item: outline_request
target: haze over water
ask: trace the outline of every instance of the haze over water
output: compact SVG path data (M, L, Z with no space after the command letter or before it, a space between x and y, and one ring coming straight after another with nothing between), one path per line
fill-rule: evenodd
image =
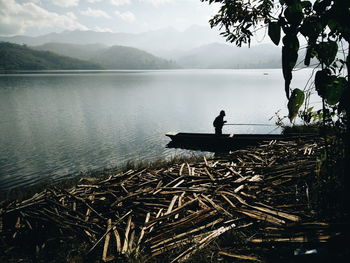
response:
M47 180L54 181L75 176L81 172L99 170L109 167L122 166L129 161L150 161L161 158L166 159L178 154L183 154L188 152L164 147L170 141L164 134L170 131L195 132L213 132L212 121L223 108L226 112L226 120L230 123L275 123L267 121L277 110L282 109L281 115L286 112L286 101L283 86L283 77L280 69L272 70L185 70L163 71L105 71L91 72L87 71L43 72L24 74L0 75L0 191L33 185ZM279 133L271 127L243 126L226 126L223 133ZM298 71L291 87L303 88L311 71Z

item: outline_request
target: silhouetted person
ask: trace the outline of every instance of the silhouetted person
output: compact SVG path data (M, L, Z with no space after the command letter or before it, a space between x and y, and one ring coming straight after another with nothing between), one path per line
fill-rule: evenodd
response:
M225 115L225 111L221 110L220 113L220 115L216 117L213 123L213 125L215 128L215 134L218 135L222 135L222 128L224 124L224 123L228 122L223 120L223 119Z

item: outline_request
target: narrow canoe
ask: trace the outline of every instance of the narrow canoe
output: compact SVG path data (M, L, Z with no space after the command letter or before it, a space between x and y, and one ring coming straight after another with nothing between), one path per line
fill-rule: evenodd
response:
M291 135L273 134L228 134L218 135L206 133L182 133L170 132L165 134L173 141L167 146L174 148L197 149L211 150L222 149L236 149L245 146L254 145L258 143L263 141L278 140L293 140L299 138L303 138L316 135L312 134L295 134Z

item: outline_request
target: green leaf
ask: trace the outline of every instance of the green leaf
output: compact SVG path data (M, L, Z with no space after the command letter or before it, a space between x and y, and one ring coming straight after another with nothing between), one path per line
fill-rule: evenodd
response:
M292 25L297 26L300 24L304 17L302 10L302 6L300 2L300 1L295 0L297 1L293 1L286 9L284 13L284 15L288 22Z
M293 4L294 1L296 1L300 2L300 0L284 0L283 2L287 5L289 6Z
M303 23L300 28L300 33L305 37L309 38L309 41L314 42L316 42L317 37L321 34L324 27L321 22L319 18L314 16L310 16L312 17L307 17L303 22Z
M350 112L350 102L349 104L350 98L350 89L347 87L344 91L341 97L338 107L339 111L345 111Z
M283 46L282 49L282 68L283 74L285 81L285 90L286 96L289 100L289 93L290 85L292 78L292 68L290 62L290 52L288 52L289 49Z
M315 49L317 53L317 57L321 63L323 63L327 66L331 65L331 63L335 60L338 50L338 44L334 41L329 41L327 42L323 42L316 45Z
M310 1L302 1L301 4L303 8L310 8L311 10L312 6L312 5Z
M292 78L292 71L297 61L298 55L299 43L298 39L295 34L294 36L293 34L288 34L283 37L282 42L283 40L282 55L282 66L283 74L285 81L285 88L286 96L289 100L289 95L290 85Z
M307 51L305 57L304 64L307 66L311 65L310 64L310 62L312 54L312 47L309 46L307 49Z
M331 19L327 22L329 23L327 24L330 30L332 31L334 30L339 26L337 21L335 19Z
M282 47L282 68L285 70L292 71L292 70L296 64L298 56L298 53L295 51L291 49L285 48L287 47Z
M303 91L299 89L294 89L292 93L288 103L289 116L290 121L294 121L292 120L297 116L299 109L303 103L305 98L305 96Z
M293 51L297 52L299 49L299 45L300 47L299 41L296 35L292 34L288 34L284 36L282 40L283 41L283 45L287 48Z
M329 7L332 3L332 1L330 0L316 0L313 6L314 11L316 11L318 13L324 13L322 12L326 11L327 7Z
M281 28L278 22L270 22L269 25L268 30L268 34L273 43L278 46L278 45L280 41L280 34Z
M333 105L337 104L340 100L347 86L347 81L345 78L341 77L337 78L335 77L331 79L333 80L326 86L325 100L329 105Z
M328 70L324 69L317 72L315 78L315 87L317 91L319 96L320 96L327 101L325 102L330 105L334 105L338 103L341 99L346 88L348 84L346 79L343 77L337 77L333 75L330 75L330 73Z
M325 97L326 89L326 85L328 84L329 80L330 74L329 70L325 69L324 70L320 70L316 72L315 77L315 88L318 93L318 95L322 97L323 98Z

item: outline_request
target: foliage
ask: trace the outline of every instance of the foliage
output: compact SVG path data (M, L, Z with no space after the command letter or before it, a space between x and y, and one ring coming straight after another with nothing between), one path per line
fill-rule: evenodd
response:
M292 120L297 116L299 109L303 103L305 98L304 92L299 89L294 89L288 103L289 117L290 120Z
M312 125L303 125L285 126L283 127L282 134L288 135L289 134L318 134L320 129L319 125L315 124L310 124Z
M343 47L348 48L350 40L350 29L348 25L350 18L350 0L318 0L314 1L290 0L249 0L200 0L211 3L220 3L221 7L218 13L210 21L211 27L218 27L223 30L221 34L230 42L234 42L238 46L245 44L250 45L254 32L261 28L268 27L268 34L274 44L279 45L282 31L284 35L282 39L282 66L285 83L285 92L288 99L289 117L291 121L295 118L300 106L301 98L305 96L305 116L310 116L309 108L307 104L312 89L299 90L294 89L292 95L290 86L293 76L293 70L296 66L300 47L299 38L304 37L307 43L304 61L305 66L310 66L311 58L316 58L319 62L316 67L322 66L315 75L315 87L324 104L322 114L324 123L326 118L332 119L328 112L336 112L336 120L349 125L347 117L350 113L350 102L349 71L349 57ZM343 54L343 60L339 56L339 49ZM310 117L303 120L310 121Z

